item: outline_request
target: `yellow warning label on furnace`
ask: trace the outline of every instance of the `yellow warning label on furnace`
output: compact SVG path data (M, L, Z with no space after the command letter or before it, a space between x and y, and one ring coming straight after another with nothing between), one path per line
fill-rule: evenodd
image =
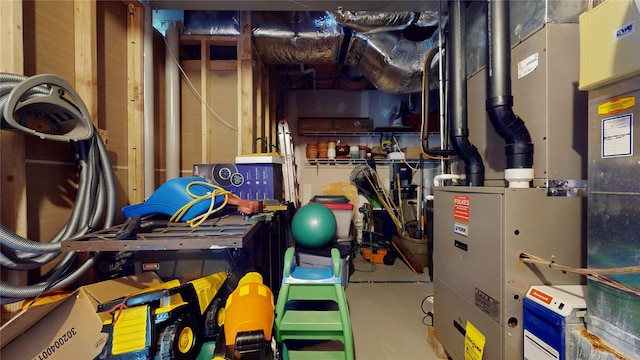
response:
M600 115L615 114L622 111L626 110L635 106L635 96L628 96L626 97L622 97L613 99L598 106L598 114Z
M464 356L465 360L481 360L483 357L483 353L486 340L485 336L473 325L467 321L465 332L465 343Z

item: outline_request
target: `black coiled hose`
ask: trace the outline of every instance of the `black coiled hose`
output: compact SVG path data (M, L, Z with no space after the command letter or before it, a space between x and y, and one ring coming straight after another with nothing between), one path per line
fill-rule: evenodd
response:
M77 196L69 219L53 238L46 243L38 242L23 238L0 224L0 265L4 268L15 270L28 270L37 269L59 257L62 241L81 236L87 233L112 226L116 212L116 196L114 175L105 145L92 124L88 112L75 91L63 80L53 75L38 75L30 78L14 74L0 73L0 119L4 128L9 128L15 119L7 121L7 117L13 115L7 104L35 104L41 109L50 109L53 113L60 109L60 113L66 116L76 116L80 127L91 129L85 139L79 141L71 137L65 139L64 134L47 137L49 139L70 142L76 157L79 176ZM99 253L91 253L88 259L79 266L74 268L76 253L68 253L43 277L45 281L30 285L17 285L0 281L0 303L5 304L40 295L47 291L65 288L74 282L86 271L94 265ZM23 92L24 84L36 83ZM17 126L15 130L24 131L23 127ZM54 119L61 115L53 114ZM68 101L69 96L74 102ZM15 91L18 87L22 91Z

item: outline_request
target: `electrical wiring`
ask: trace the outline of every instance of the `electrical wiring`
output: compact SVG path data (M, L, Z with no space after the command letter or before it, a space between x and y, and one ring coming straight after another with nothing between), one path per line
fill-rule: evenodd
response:
M25 132L45 139L69 142L75 155L78 174L76 198L69 218L57 233L47 242L32 241L16 234L8 228L0 224L0 264L2 268L18 271L30 271L46 266L50 269L40 277L44 280L37 283L28 285L17 285L4 281L0 282L0 303L5 304L39 296L46 292L62 289L74 283L84 273L94 265L99 253L89 253L89 257L78 265L76 253L68 253L60 257L61 241L80 236L97 229L110 227L114 220L117 206L116 201L115 179L106 147L94 127L86 108L77 94L65 81L54 75L47 74L28 77L16 74L0 73L0 119L4 127L13 127L12 130ZM52 120L54 130L58 124L54 120L61 118L57 113L63 113L66 121L68 116L77 117L76 127L88 130L81 133L89 135L81 139L74 137L73 132L66 133L38 133L26 128L10 125L17 120L21 120L20 116L13 117L18 108L26 109L46 119L49 115ZM64 128L67 124L61 124L59 128Z
M171 216L170 221L179 222L182 217L191 207L200 202L209 200L210 204L209 209L205 212L185 222L192 227L196 227L203 223L209 216L223 209L227 205L229 197L232 196L238 197L236 195L216 185L207 182L199 181L192 181L187 185L185 190L189 196L193 197L193 200L184 205ZM199 185L212 188L212 191L204 195L198 195L193 193L190 188L195 185ZM218 196L223 196L223 200L221 204L215 207L215 198Z
M552 269L573 273L585 275L593 275L616 274L636 274L640 273L640 265L635 266L612 268L576 268L558 264L552 261L546 260L538 256L526 253L521 253L520 260L525 263L533 263L547 266Z
M640 273L640 266L635 266L612 268L577 268L559 264L552 261L546 260L538 256L526 253L520 253L520 261L524 263L544 265L552 269L566 272L584 275L590 279L629 293L640 296L640 289L630 286L628 286L605 275L615 275L636 274Z
M178 68L183 76L188 86L200 102L200 103L205 105L209 112L213 115L216 120L228 128L237 132L238 128L226 121L202 98L201 94L197 91L195 87L180 64L178 60L173 52L169 46L167 42L166 37L162 37L165 43L165 48L169 53L172 59L176 64Z
M421 303L421 308L422 312L426 315L423 319L423 324L427 325L428 326L433 326L433 318L434 314L433 309L434 295L429 295L424 298L423 299ZM425 310L425 303L427 303L431 304L431 306L429 310ZM431 323L426 323L424 319L429 318L431 319Z

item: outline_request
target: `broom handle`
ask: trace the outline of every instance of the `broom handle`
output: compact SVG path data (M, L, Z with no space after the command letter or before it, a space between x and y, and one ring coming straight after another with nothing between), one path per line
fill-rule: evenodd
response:
M393 208L396 212L396 213L400 213L399 209L398 208L393 200L390 196L385 187L384 186L380 186L386 198L389 203ZM382 180L376 170L374 173L376 176L376 180L377 180L379 184L383 184Z
M376 190L376 195L380 201L383 205L385 209L394 223L397 229L402 232L402 225L389 205L385 199L381 198L376 186L373 183L373 181L367 173L368 172L364 172L366 178L369 183L374 190Z
M403 225L403 230L404 228L405 221L404 217L402 205L401 191L400 180L400 174L396 172L396 184L398 200L399 208L399 213L401 222Z

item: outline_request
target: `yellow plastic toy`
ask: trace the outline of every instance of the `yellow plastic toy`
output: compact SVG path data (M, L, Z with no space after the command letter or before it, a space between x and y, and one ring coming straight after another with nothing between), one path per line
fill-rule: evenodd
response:
M268 286L264 286L261 274L254 272L249 272L240 279L237 288L228 296L224 309L219 312L218 322L224 332L224 339L218 339L219 344L216 344L215 359L234 358L241 358L247 356L253 359L260 359L271 358L272 353L270 345L272 336L273 323L275 316L274 296Z
M272 329L274 318L274 298L270 289L264 285L262 276L256 272L250 272L240 279L238 287L231 294L227 300L224 310L220 312L223 318L222 322L224 326L225 340L227 346L233 346L238 333L257 330L264 330L264 340L270 341L272 334Z
M143 358L168 359L195 359L203 342L216 339L221 331L215 320L222 309L222 305L233 286L228 280L226 273L220 272L182 284L177 279L148 288L141 292L127 297L100 304L97 311L111 313L112 317L104 323L102 331L109 334L109 339L98 359L139 359Z

